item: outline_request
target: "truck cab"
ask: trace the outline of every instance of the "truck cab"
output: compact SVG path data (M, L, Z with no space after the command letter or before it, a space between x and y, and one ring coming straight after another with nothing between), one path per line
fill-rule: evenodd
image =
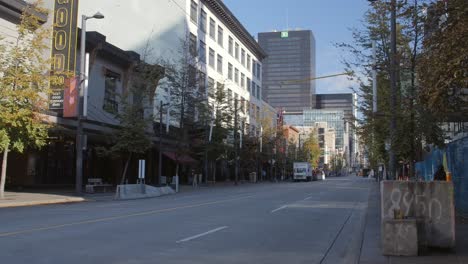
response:
M293 175L293 180L296 181L311 181L312 179L312 168L309 162L294 162L293 165L294 172Z

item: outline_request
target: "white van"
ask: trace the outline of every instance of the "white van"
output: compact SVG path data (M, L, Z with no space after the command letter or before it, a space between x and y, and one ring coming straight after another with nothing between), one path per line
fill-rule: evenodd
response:
M307 181L311 181L312 179L312 168L309 162L294 162L293 165L293 172L294 170L293 176L293 180L296 181L302 180Z

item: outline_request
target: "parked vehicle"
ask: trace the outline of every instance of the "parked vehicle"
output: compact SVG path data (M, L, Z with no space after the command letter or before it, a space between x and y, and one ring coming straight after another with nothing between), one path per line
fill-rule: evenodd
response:
M309 162L294 162L293 165L294 174L293 175L293 180L296 181L302 180L307 181L311 181L312 179L312 168Z

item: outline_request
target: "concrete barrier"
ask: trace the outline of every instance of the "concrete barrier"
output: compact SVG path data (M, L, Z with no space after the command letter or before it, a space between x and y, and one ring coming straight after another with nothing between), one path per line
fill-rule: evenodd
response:
M384 255L403 256L418 256L418 243L417 224L416 219L384 219L382 229L382 248Z
M133 199L148 198L161 196L163 195L174 194L175 192L171 187L167 186L160 187L156 187L148 185L140 184L128 184L124 185L118 185L116 190L115 199L124 200L129 199Z
M418 235L418 243L420 247L428 247L451 248L455 248L455 217L453 188L453 184L449 182L438 181L432 182L385 181L381 183L381 216L383 221L394 218L394 209L402 210L404 216L416 219Z

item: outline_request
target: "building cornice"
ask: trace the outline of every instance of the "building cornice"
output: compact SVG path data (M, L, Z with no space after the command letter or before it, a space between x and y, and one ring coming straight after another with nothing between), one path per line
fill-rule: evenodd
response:
M0 0L0 17L11 22L18 25L21 21L21 16L24 10L38 17L40 23L45 23L47 20L47 15L48 14L36 11L33 6L22 0Z
M242 41L245 45L258 59L262 60L268 56L265 52L245 28L223 2L219 0L200 0L214 13L215 13L236 36L236 37Z

